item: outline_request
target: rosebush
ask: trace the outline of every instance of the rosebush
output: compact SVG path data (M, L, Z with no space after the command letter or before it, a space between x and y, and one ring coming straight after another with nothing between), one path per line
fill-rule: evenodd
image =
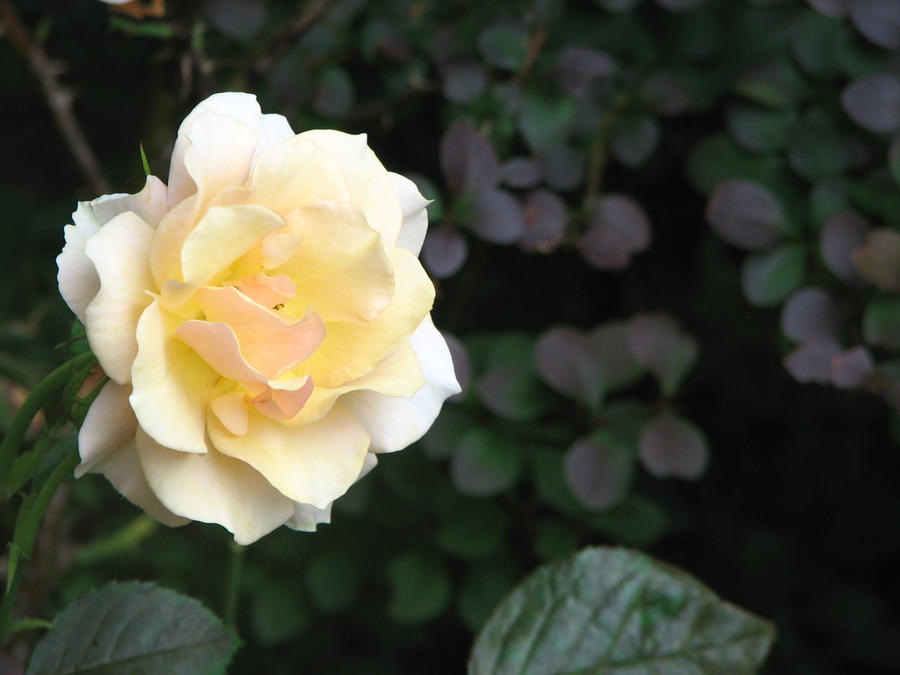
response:
M221 523L244 545L282 525L308 531L329 520L331 504L375 464L375 453L400 450L424 435L446 399L459 391L446 343L430 319L435 290L417 259L427 228L426 201L409 179L385 171L364 138L327 130L294 134L284 116L261 113L254 96L227 92L205 99L182 122L172 156L168 186L150 174L143 190L133 195L109 195L81 204L65 230L66 244L58 259L60 293L84 325L88 341L109 381L94 401L78 434L81 462L75 473L100 472L125 496L163 524L178 525L193 520Z

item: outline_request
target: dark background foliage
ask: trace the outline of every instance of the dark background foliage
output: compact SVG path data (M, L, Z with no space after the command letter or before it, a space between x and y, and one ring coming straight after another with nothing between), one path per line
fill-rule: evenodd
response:
M421 443L390 457L336 505L333 523L313 535L278 530L248 549L239 623L244 643L232 672L460 673L473 635L505 592L539 563L597 543L625 543L686 569L727 599L776 622L780 633L765 673L876 673L900 672L900 535L898 420L900 397L900 140L900 5L893 0L526 0L508 2L215 0L170 4L161 16L115 13L98 1L15 2L31 41L48 55L57 86L74 97L73 111L115 192L136 192L144 182L138 148L142 142L154 173L164 176L177 124L197 101L219 90L254 91L265 111L285 114L297 131L321 126L369 134L369 143L390 170L413 176L433 203L423 260L438 285L435 324L455 337L457 367L469 386ZM71 319L56 290L54 260L75 201L95 198L99 178L81 172L22 53L0 38L0 215L3 231L0 330L4 425L22 392L61 358ZM31 615L51 616L80 593L111 578L156 580L220 608L229 550L227 534L214 526L154 527L95 475L74 483L51 511L23 596ZM27 653L25 633L13 645L13 660Z

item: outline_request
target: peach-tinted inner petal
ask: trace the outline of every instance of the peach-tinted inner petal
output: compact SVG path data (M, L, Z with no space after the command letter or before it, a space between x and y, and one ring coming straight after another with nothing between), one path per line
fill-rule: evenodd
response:
M271 277L262 272L247 275L232 283L242 293L260 305L273 308L296 296L296 286L290 278L282 274L276 275Z
M205 313L208 321L227 323L238 339L240 350L247 362L270 379L278 377L309 357L324 340L326 331L325 325L318 313L310 312L301 320L295 323L289 323L276 313L258 304L233 287L214 288L207 287L198 290L195 298Z
M237 390L223 394L211 399L210 408L225 428L231 433L237 436L242 436L247 433L249 421L246 396L243 391Z
M278 381L272 383L269 389L253 397L250 401L260 412L275 420L283 421L297 415L309 398L313 390L313 380L307 376L296 380ZM297 388L290 388L281 389L279 385L285 385L289 383L293 387L300 381L304 382Z

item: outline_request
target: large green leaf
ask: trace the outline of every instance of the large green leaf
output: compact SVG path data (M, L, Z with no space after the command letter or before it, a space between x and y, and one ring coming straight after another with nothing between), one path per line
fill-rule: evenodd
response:
M176 674L224 673L238 645L237 639L216 616L196 600L150 583L131 582L123 583L113 582L80 597L55 618L54 627L35 648L26 673L38 675L60 675L72 673L135 674L167 673Z
M638 552L617 548L600 547L586 549L570 558L542 566L502 602L476 640L469 662L469 675L496 675L510 673L525 675L599 675L603 674L736 675L755 672L765 658L775 634L774 625L723 601L690 575Z

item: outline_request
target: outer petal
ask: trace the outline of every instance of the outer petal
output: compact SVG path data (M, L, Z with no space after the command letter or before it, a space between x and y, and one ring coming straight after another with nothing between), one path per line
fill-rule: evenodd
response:
M284 524L290 528L296 530L312 532L316 531L318 524L330 524L331 510L332 505L330 503L325 509L320 509L308 504L294 503L294 517ZM357 478L358 481L372 470L377 463L377 458L375 454L367 454L360 474Z
M203 455L178 452L161 446L139 428L137 434L138 453L148 484L163 505L175 514L194 520L220 524L233 533L236 542L243 545L250 544L293 517L293 503L276 490L258 473L248 465L213 450Z
M66 303L81 322L85 323L85 312L88 305L100 289L100 281L94 266L85 253L85 246L88 240L97 230L97 226L93 225L88 226L66 225L64 229L65 243L62 251L56 260L58 268L57 279L61 295ZM83 208L80 204L79 211Z
M174 527L187 524L190 520L174 514L162 504L150 488L139 460L135 441L133 437L130 442L95 467L92 472L104 474L117 491L156 520L166 525Z
M288 263L277 271L283 273L295 282L297 297L284 303L289 312L302 315L310 305L326 321L368 321L377 317L390 303L395 291L394 272L385 252L379 233L369 227L362 212L352 205L326 202L304 206L292 214L289 220L291 231L300 236L302 244Z
M104 225L118 215L131 210L152 227L156 227L168 210L167 189L164 183L154 175L147 176L144 187L136 194L115 194L107 195L83 204L87 208L80 214L81 219L90 218L99 226Z
M394 269L396 288L395 295L390 305L373 321L363 323L355 322L327 322L327 336L314 354L294 372L300 374L310 374L317 386L332 387L340 386L369 372L389 354L416 329L430 310L434 299L434 287L416 258L403 249L393 249L387 253Z
M209 365L186 344L172 335L181 321L161 308L158 301L154 301L143 313L137 325L138 352L132 370L133 390L130 401L141 427L157 442L173 449L189 453L206 453L207 449L205 433L206 411L209 396L219 376Z
M209 420L209 432L213 445L220 451L245 462L261 473L276 489L290 500L323 508L346 491L359 475L367 453L369 437L365 430L346 412L337 405L326 417L315 423L296 427L274 421L251 409L248 433L240 437L230 434L212 414Z
M366 429L372 437L371 450L378 452L390 452L402 449L418 439L429 429L439 412L445 399L460 391L454 372L452 360L446 343L428 316L409 339L418 356L426 383L412 398L399 398L368 391L353 392L341 397L339 404L345 407Z
M371 227L380 232L386 247L394 247L403 219L399 200L387 171L367 144L366 134L352 135L333 130L312 130L300 134L297 138L309 139L320 145L340 166L347 180L352 202L364 212Z
M397 239L396 246L405 249L418 256L421 250L426 234L428 223L428 217L426 208L430 201L422 196L414 182L401 175L391 172L389 174L399 200L403 217L403 222Z
M95 465L133 441L137 425L137 420L131 408L128 398L131 392L131 386L122 386L110 381L102 389L90 407L78 435L78 448L82 462L75 470L75 477L79 478L92 469Z
M115 217L105 225L86 243L85 253L96 268L100 281L100 289L85 311L85 323L88 340L103 369L110 378L120 384L129 384L131 367L137 352L136 329L138 320L142 312L153 299L146 293L154 287L149 264L149 253L154 230L133 212L125 212Z

